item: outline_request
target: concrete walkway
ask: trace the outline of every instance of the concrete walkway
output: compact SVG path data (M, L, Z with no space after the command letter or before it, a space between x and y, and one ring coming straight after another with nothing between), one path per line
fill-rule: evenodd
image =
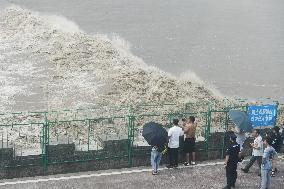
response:
M177 169L171 169L161 168L159 175L153 176L149 167L142 167L130 169L111 170L95 172L86 172L71 174L59 175L42 177L24 178L18 179L2 180L0 183L0 189L58 189L81 189L122 188L133 189L131 188L151 189L156 188L161 189L170 188L168 189L177 188L209 189L219 189L223 187L226 181L224 168L223 167L223 162L214 162L203 162L195 166L185 167L182 166ZM260 178L256 172L257 170L255 165L247 175L238 170L238 178L236 188L247 189L259 188ZM272 179L272 189L279 189L283 188L284 182L284 159L282 155L279 159L278 166L281 171L277 176ZM239 169L244 166L241 163Z

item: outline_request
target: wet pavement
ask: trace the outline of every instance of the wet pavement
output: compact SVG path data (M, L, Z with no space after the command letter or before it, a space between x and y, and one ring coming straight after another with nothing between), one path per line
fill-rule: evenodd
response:
M223 187L226 181L224 168L220 160L213 162L203 162L195 166L185 167L181 166L177 169L167 169L163 167L162 168L158 175L151 175L150 167L143 167L128 169L111 170L95 172L87 172L52 176L42 177L26 178L7 180L2 180L0 184L0 189L60 189L78 189L125 188L130 189L134 188L149 189L155 188L159 189L172 188L176 188L213 189L219 189ZM257 168L255 164L248 173L244 173L239 169L245 165L241 163L238 167L238 177L236 185L236 188L247 189L259 188L260 178L257 174ZM272 189L279 189L283 188L284 180L284 157L280 156L278 164L280 171L277 177L272 177Z

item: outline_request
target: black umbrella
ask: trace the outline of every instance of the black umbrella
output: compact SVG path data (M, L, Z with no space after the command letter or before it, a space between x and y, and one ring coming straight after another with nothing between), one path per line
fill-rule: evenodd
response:
M248 117L244 112L237 110L230 110L229 112L229 116L232 121L233 121L236 126L237 127L243 131L244 132L249 132L253 129L252 126L252 125Z
M167 143L168 134L165 128L160 124L154 122L150 122L146 124L143 127L142 135L148 143L150 145L161 147L162 146L166 143Z

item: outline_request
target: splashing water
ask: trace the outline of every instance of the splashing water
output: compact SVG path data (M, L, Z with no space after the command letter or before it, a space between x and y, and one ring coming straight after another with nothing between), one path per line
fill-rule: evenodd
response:
M89 35L85 33L74 23L60 16L47 16L14 6L7 8L0 13L0 58L1 86L0 107L1 111L45 109L54 109L86 107L96 104L117 105L129 103L151 102L149 103L170 102L180 103L189 101L196 102L210 100L217 100L221 98L218 93L206 88L205 84L193 73L187 73L178 78L146 64L139 58L133 55L130 50L131 45L116 35L109 37L100 34L94 35Z

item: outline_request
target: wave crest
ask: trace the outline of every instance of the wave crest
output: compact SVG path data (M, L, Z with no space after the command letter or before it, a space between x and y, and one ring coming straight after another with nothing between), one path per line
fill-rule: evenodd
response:
M137 103L146 102L153 103L168 102L181 103L190 101L197 102L212 100L217 102L221 97L212 90L207 88L206 84L192 72L188 73L184 73L181 77L176 77L159 69L159 68L147 65L141 58L134 56L131 52L131 45L117 35L109 37L100 34L94 35L89 35L85 33L74 23L58 15L44 15L14 6L5 9L0 15L0 51L2 55L0 60L0 64L4 69L0 70L4 78L14 77L15 81L8 83L0 83L1 87L6 87L21 86L20 91L16 94L4 91L6 98L0 97L0 101L8 110L9 107L21 109L50 109L84 107L96 104L113 105L119 105L127 103ZM32 98L28 106L22 99L29 98L32 94L37 94L37 98ZM13 75L13 73L6 70L13 67L18 67L17 75ZM33 69L23 69L27 67Z

